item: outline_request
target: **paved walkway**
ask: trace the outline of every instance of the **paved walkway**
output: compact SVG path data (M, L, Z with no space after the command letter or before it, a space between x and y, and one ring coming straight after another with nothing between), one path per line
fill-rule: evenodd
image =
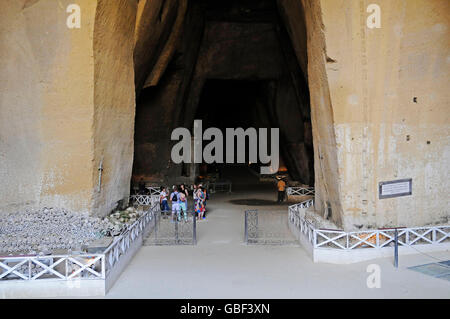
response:
M248 246L243 243L244 231L243 226L244 210L250 208L286 210L288 205L255 207L230 204L229 200L243 198L275 199L276 193L261 193L222 194L217 194L208 203L209 213L206 220L198 223L198 246L146 246L141 248L109 292L105 298L450 298L450 282L406 269L407 267L436 261L424 255L401 256L399 269L394 269L392 258L385 258L349 265L314 264L301 246ZM366 272L368 264L378 264L381 269L381 288L368 288L366 282L370 273ZM450 252L431 253L431 255L444 260L450 259Z

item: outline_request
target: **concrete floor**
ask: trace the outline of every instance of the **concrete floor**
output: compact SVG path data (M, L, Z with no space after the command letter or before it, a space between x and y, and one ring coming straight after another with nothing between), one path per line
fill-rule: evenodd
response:
M244 232L244 211L250 207L228 203L229 199L247 198L276 199L276 193L270 192L228 194L216 194L208 203L209 213L206 220L198 222L198 246L143 246L109 292L105 298L450 298L450 282L442 279L438 279L407 269L407 267L434 262L431 258L420 254L400 257L398 269L393 268L393 258L386 258L348 265L314 264L301 246L248 246L243 244ZM366 271L368 264L378 264L381 270L381 288L368 288L366 282L370 274ZM434 257L444 260L450 259L450 252L430 253ZM286 205L255 207L263 210L276 209L288 209Z

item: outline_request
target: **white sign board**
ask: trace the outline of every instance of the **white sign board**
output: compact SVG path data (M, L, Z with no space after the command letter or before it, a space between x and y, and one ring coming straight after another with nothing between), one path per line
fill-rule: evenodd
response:
M402 180L382 182L379 183L379 199L389 198L403 196L411 195L412 193L412 179L402 179Z

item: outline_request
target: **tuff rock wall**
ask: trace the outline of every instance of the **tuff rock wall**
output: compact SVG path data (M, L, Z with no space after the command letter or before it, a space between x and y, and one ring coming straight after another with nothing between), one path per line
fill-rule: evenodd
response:
M121 199L128 196L133 154L134 102L133 41L137 3L133 1L106 1L82 0L77 2L81 9L81 28L68 29L66 22L68 15L65 8L74 1L32 0L0 2L0 32L2 40L0 46L0 178L2 185L0 193L0 211L5 212L28 208L61 207L75 211L104 215ZM104 168L100 192L98 192L98 167L102 158Z
M94 47L94 105L93 138L94 169L92 175L96 185L92 207L92 213L103 215L110 212L119 200L123 199L127 200L130 188L130 178L133 164L135 103L133 51L135 45L134 36L137 2L126 0L98 0L96 12L93 47ZM100 162L103 168L100 184L98 179Z
M449 222L448 172L449 156L449 93L448 89L449 65L449 26L450 2L443 0L421 1L376 1L381 10L381 28L368 29L366 22L370 14L366 11L371 1L314 0L278 0L284 14L299 60L304 59L301 54L302 46L299 30L305 25L307 30L308 77L311 99L311 111L315 156L316 209L322 212L330 205L333 220L346 230L377 227L410 226ZM412 195L387 199L378 199L378 182L412 178ZM305 14L306 24L301 23L300 12Z
M449 29L450 2L443 0L390 1L386 0L376 1L381 10L381 29L369 29L366 25L368 1L334 1L321 1L326 54L333 61L326 63L326 73L328 81L336 143L342 222L343 228L350 229L363 225L367 227L412 226L433 223L448 223L450 215L448 190L450 185L448 175L450 140L449 97L448 82L450 67L449 47L450 42ZM412 196L378 200L378 182L412 177Z
M93 42L96 1L84 0L78 2L82 8L82 27L78 29L70 29L65 25L68 14L64 11L71 1L53 1L49 0L33 1L0 1L0 178L1 182L0 199L0 211L14 211L19 209L52 206L66 207L78 211L90 211L93 199L93 175L94 168L93 143L94 85L94 71Z
M58 206L77 211L89 211L93 214L106 214L118 200L128 197L133 157L133 138L135 99L147 87L149 107L171 105L168 109L144 114L137 118L155 129L146 133L158 135L180 121L193 77L197 76L196 63L204 28L198 1L133 1L79 0L82 17L80 29L67 29L66 24L68 0L18 0L0 2L0 179L2 183L0 194L0 211ZM308 80L314 153L314 167L317 211L322 212L330 206L334 222L347 230L370 227L409 226L448 222L449 105L448 81L449 69L449 2L445 0L377 0L381 10L381 29L369 29L366 25L368 0L277 0L278 11L286 29L299 66ZM379 200L378 182L412 177L414 193L410 196ZM147 143L144 136L134 136L144 148L135 155L145 158L147 152L158 154L157 143ZM100 161L103 166L100 193L97 188ZM187 22L193 27L187 32L182 28ZM169 165L164 159L155 166ZM170 112L170 117L161 117L164 111Z

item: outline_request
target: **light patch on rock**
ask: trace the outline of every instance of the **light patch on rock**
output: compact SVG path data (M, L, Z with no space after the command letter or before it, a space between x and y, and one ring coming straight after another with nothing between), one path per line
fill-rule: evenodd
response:
M359 100L358 95L354 94L352 94L348 96L348 103L351 105L357 105Z

